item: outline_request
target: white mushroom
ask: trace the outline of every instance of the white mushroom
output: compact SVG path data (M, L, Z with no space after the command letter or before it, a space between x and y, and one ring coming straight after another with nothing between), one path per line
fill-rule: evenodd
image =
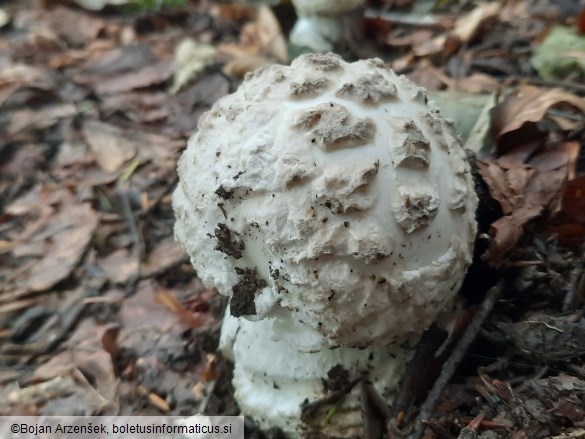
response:
M294 6L298 16L298 20L291 31L290 35L290 39L293 44L307 47L317 52L326 52L332 50L335 44L341 40L343 32L342 26L340 18L344 15L364 4L366 0L291 0Z
M173 199L177 220L175 231L203 282L230 297L230 315L226 316L222 333L222 349L235 361L234 384L237 400L244 414L255 418L263 429L278 425L295 438L313 430L334 438L360 435L361 426L356 389L348 395L331 419L320 416L310 422L301 419L301 403L325 396L323 381L337 364L347 372L350 381L364 374L390 403L416 340L451 305L470 263L476 228L474 212L477 202L466 158L451 122L442 119L434 106L426 102L425 91L387 69L379 59L348 64L336 55L309 55L297 58L290 67L274 65L250 74L236 92L220 100L202 118L179 164L180 182Z

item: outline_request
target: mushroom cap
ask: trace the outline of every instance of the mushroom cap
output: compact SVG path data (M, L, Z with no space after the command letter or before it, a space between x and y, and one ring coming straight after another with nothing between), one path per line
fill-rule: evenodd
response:
M299 16L321 15L334 16L344 14L360 6L365 3L365 0L291 0L294 6L296 11Z
M476 232L475 211L477 200L465 155L452 123L442 118L436 108L426 101L425 91L388 69L380 60L363 60L350 64L333 54L311 54L299 57L289 66L273 65L249 74L236 92L219 100L199 121L198 131L190 140L178 166L180 181L172 199L177 218L175 229L176 239L185 247L203 283L229 296L232 315L258 319L285 312L319 332L330 346L366 347L372 344L387 344L424 331L453 300L469 265Z

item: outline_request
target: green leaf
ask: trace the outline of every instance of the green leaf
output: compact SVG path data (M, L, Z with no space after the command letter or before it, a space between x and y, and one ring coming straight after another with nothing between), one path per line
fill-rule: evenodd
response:
M554 80L563 79L570 75L575 75L582 78L585 77L585 36L578 35L572 28L561 26L555 26L551 30L546 38L543 42L536 50L531 60L532 65L538 72L541 77L546 80Z

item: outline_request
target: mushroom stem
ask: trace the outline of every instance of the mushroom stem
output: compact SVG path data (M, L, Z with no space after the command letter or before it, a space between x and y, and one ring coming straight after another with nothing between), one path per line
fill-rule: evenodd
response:
M290 33L290 41L297 46L307 47L317 52L326 52L332 50L335 44L340 41L343 33L341 24L338 17L314 15L315 16L300 16Z
M307 47L317 52L327 52L333 50L336 45L341 41L344 33L343 28L343 20L352 11L360 7L364 2L364 0L292 0L293 4L299 18L292 30L290 34L290 40L294 45Z
M363 349L343 347L329 347L326 339L310 327L296 320L288 313L254 322L231 316L228 309L223 324L220 345L222 352L235 363L233 383L235 390L235 397L242 411L253 418L261 428L279 427L291 438L301 437L308 432L318 432L324 437L362 437L363 433L359 386L353 386L362 378L366 378L386 401L392 401L398 388L398 384L413 351L408 344L384 346L373 345Z

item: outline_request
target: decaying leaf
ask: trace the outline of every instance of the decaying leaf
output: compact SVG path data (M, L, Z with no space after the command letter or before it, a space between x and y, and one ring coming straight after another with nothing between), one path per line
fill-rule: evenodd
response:
M170 90L173 95L195 78L208 66L213 63L216 50L213 46L203 43L199 43L192 39L186 38L179 43L175 51L175 59L176 69L173 82Z
M552 80L563 79L569 76L585 78L585 36L579 34L571 28L564 26L553 26L545 39L535 51L534 55L531 59L531 63L543 79L548 80Z
M53 77L48 70L24 64L15 64L0 70L0 106L4 103L7 98L15 92L24 88L33 88L47 91L52 90L55 85Z
M78 112L73 104L59 104L40 109L24 109L13 113L11 121L7 131L9 135L13 138L18 135L22 135L25 130L41 130L52 126L60 120L73 117Z
M505 99L492 110L492 136L498 146L498 152L503 153L505 149L511 147L507 143L519 144L515 142L511 142L505 137L523 129L537 130L534 124L543 120L551 108L565 104L576 109L581 115L585 115L585 100L575 95L557 88L553 89L544 89L527 85L522 85L509 94ZM522 131L523 138L518 140L525 141L529 135L535 136L533 132Z
M96 91L101 94L108 95L127 92L133 90L149 87L153 85L164 83L171 78L175 70L175 66L173 60L169 57L149 66L143 68L139 70L123 74L110 78L101 78L93 84Z
M546 149L540 144L528 144L526 148L519 148L497 158L478 161L479 172L488 186L491 196L500 203L504 216L493 223L490 232L492 239L488 250L482 257L494 266L500 266L504 261L505 257L515 246L524 233L524 227L527 222L545 213L554 214L560 209L560 201L564 186L574 164L575 149L579 146L573 142L568 142Z
M448 54L452 53L463 43L469 42L477 33L481 25L490 19L496 16L500 10L501 6L500 2L490 2L488 3L481 3L474 9L470 12L459 17L456 22L453 29L448 33L444 33L434 38L419 45L413 49L414 54L421 57L428 56L443 52Z
M88 245L98 224L97 214L89 205L64 206L59 214L50 219L47 229L55 228L56 232L44 239L50 239L52 246L46 254L32 269L24 285L24 289L31 292L44 291L69 276L74 267L78 264Z
M95 156L98 163L105 172L112 173L118 171L124 164L135 156L137 151L137 145L127 139L122 130L112 125L96 121L87 121L84 125L83 131L87 142Z
M61 37L73 45L78 46L92 42L96 39L105 26L104 20L94 16L92 16L85 12L63 7L56 7L49 12L49 22L54 31Z
M246 73L264 65L277 61L282 62L287 62L288 56L286 42L278 21L271 10L267 6L263 6L258 9L258 13L255 21L244 26L241 35L239 44L223 44L219 45L218 50L234 58L232 61L228 62L224 68L224 73L240 77Z
M550 132L538 128L536 124L548 119L550 109L565 105L573 109L582 122L585 114L585 101L579 97L559 89L546 90L531 86L524 85L517 88L492 110L491 134L498 148L499 157L491 160L485 160L479 163L480 172L488 186L492 197L500 203L504 216L491 225L492 240L484 258L497 267L501 265L505 256L516 244L522 235L526 223L544 213L555 214L561 208L561 198L566 182L575 175L576 160L580 147L577 142L565 142L551 139ZM574 234L575 223L571 223L570 228Z
M566 245L579 245L585 238L585 177L581 176L569 182L566 187L562 196L562 207L560 211L556 216L551 224L550 231L558 235L560 242Z

